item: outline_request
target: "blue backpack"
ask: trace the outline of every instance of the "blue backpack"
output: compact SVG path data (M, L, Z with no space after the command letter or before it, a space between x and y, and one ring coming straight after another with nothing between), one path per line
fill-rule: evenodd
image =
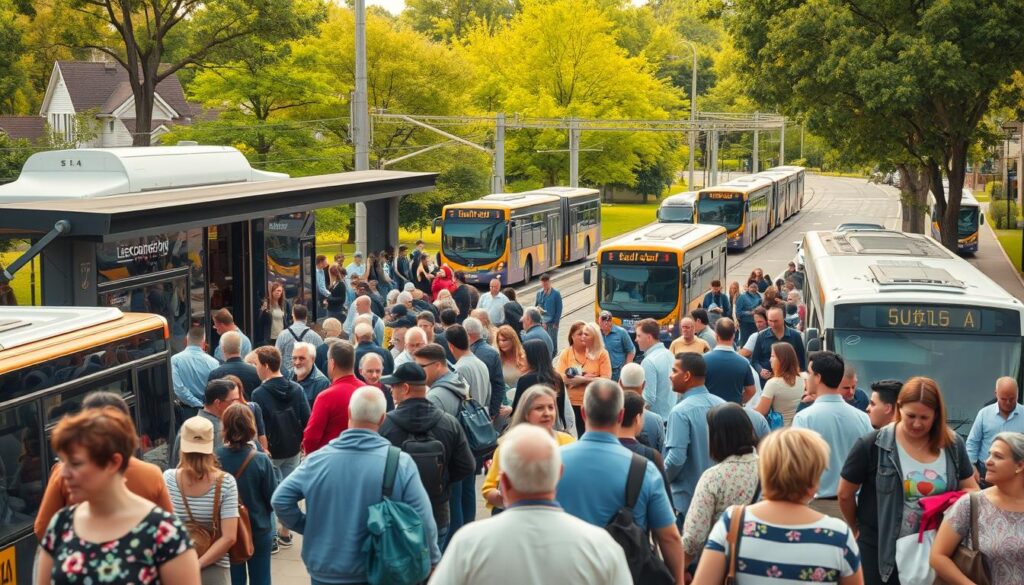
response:
M457 418L465 433L470 450L480 461L490 457L496 449L498 440L498 434L485 408L474 398L461 396L450 387L443 386L458 398L460 402Z
M430 551L423 522L413 507L408 504L391 500L401 449L389 445L385 469L382 492L382 501L369 507L367 522L368 535L362 551L366 554L367 580L371 585L413 585L426 579L430 571Z

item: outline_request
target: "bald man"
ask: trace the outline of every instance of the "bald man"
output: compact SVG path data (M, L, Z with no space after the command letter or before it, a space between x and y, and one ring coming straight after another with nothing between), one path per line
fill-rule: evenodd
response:
M385 349L375 342L373 329L368 323L360 323L355 326L355 363L359 364L364 356L371 353L378 355L381 358L385 375L389 375L393 372L394 366L394 362L390 352ZM357 370L357 377L360 377Z
M327 359L330 342L339 338L343 332L342 322L335 318L327 318L322 324L324 343L316 348L315 366L323 373L327 374Z
M390 387L382 383L381 379L383 375L383 362L380 356L375 353L366 353L358 363L357 376L364 381L366 385L375 387L381 389L385 396L387 403L387 413L394 409L394 404L392 394Z
M363 295L358 297L353 301L343 326L344 331L347 336L351 336L355 325L356 317L367 314L373 329L375 341L378 346L383 346L384 342L384 327L383 320L373 313L370 296Z
M966 443L967 451L978 472L977 478L984 480L985 474L985 461L988 457L990 447L996 435L1001 432L1024 432L1024 408L1018 401L1019 389L1016 380L1010 377L1001 377L996 381L995 394L995 402L984 407L977 414Z
M679 353L692 353L703 354L712 350L706 341L696 336L694 319L690 317L684 317L680 322L679 329L681 335L670 344L670 352L673 356Z
M429 343L427 335L421 327L410 327L406 332L404 342L404 350L394 360L394 366L396 367L404 363L415 363L414 356L416 351Z
M495 278L490 281L489 286L489 291L481 295L476 308L486 310L491 323L503 323L505 318L504 313L504 305L508 303L509 299L505 294L501 292L501 283L499 279Z

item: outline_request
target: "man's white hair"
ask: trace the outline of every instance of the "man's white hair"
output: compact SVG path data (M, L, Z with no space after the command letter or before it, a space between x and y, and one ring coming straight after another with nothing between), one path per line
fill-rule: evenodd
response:
M292 355L294 355L299 349L305 349L310 357L315 357L316 353L316 348L313 344L306 342L296 342L293 344Z
M324 320L322 327L326 336L335 337L341 333L343 329L342 323L337 319L332 317Z
M404 292L399 293L397 297L396 303L405 305L412 302L413 298L412 294L407 291L402 291Z
M220 344L222 352L225 356L232 356L239 355L241 350L241 344L242 340L240 332L233 330L224 333L220 338Z
M427 340L425 331L419 327L410 327L406 332L404 342L409 345L411 339L417 337L423 338L422 339L425 344Z
M518 492L525 494L540 494L554 491L560 478L561 464L560 452L556 442L549 432L537 426L526 424L514 426L502 440L502 454L501 469L512 485Z
M360 370L368 366L367 361L377 361L383 367L383 361L380 355L376 353L372 352L368 352L362 356L358 365Z
M380 422L382 417L386 411L386 400L381 390L372 386L362 386L355 391L350 399L349 410L349 418L354 421L376 424Z
M482 323L480 320L473 317L469 317L464 320L463 325L468 335L480 338L484 337L484 328Z
M368 340L372 338L374 334L373 328L369 323L361 322L354 326L354 334L357 339L362 340Z

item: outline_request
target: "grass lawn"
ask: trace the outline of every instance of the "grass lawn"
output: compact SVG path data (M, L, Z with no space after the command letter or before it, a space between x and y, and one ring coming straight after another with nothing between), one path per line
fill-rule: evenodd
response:
M40 260L37 255L30 265L26 265L17 272L11 284L16 299L19 305L28 305L32 303L31 286L31 275L34 268L35 275L35 304L41 304L41 283ZM4 266L8 266L23 254L23 250L17 250L0 254L0 261Z
M1013 266L1017 267L1021 267L1021 262L1022 230L1004 230L998 229L994 230L1001 245L1006 252Z

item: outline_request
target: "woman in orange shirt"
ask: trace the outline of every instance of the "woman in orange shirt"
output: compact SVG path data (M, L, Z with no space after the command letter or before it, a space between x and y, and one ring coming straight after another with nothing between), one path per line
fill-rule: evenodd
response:
M587 384L598 378L611 378L611 366L609 354L604 348L602 336L597 324L578 321L572 324L568 336L570 344L559 356L556 369L562 377L569 391L571 405L578 406L582 403L583 392Z

